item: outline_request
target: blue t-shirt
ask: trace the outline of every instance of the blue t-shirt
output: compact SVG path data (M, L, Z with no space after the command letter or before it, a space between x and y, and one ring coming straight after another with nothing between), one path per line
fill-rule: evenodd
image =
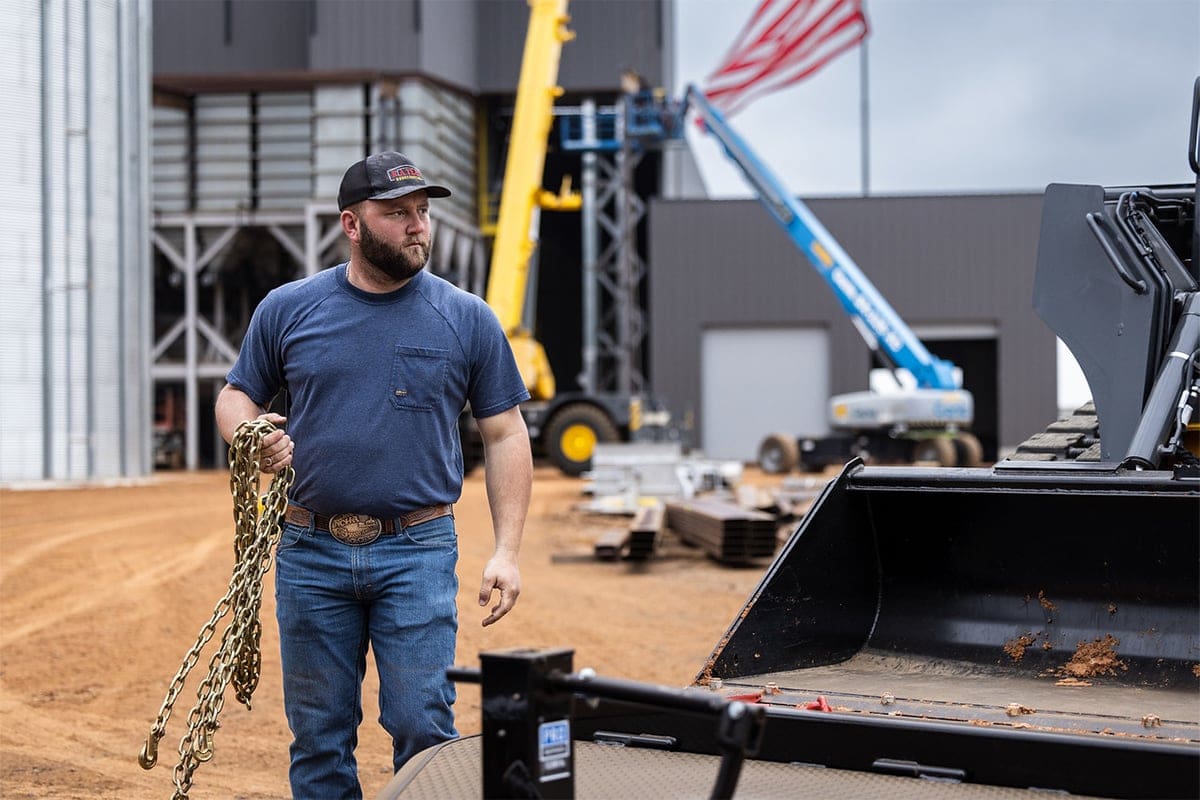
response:
M320 514L359 513L388 518L428 505L456 502L461 494L463 467L457 419L468 402L474 417L492 417L530 398L506 338L493 311L483 300L424 270L398 291L382 294L367 293L349 284L345 263L273 289L257 307L227 382L265 408L283 387L290 395L286 428L295 442L293 463L296 474L289 499Z

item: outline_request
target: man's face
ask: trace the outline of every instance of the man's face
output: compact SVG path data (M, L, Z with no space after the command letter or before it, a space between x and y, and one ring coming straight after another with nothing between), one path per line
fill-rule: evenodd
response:
M396 281L404 281L416 275L428 262L431 246L431 230L428 198L423 190L396 199L380 201L366 201L358 216L360 227L359 246L363 257L375 267ZM369 225L368 216L374 221Z

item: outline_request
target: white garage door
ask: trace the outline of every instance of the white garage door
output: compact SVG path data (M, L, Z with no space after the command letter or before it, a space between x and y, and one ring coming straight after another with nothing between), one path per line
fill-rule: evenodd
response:
M708 458L755 462L760 441L770 433L819 434L827 432L828 368L828 342L825 330L809 328L772 328L768 329L718 328L703 333L701 360L702 406L702 449Z

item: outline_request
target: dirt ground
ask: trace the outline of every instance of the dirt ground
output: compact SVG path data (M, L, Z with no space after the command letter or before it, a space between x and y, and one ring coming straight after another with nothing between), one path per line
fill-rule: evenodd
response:
M226 622L222 620L177 699L153 770L142 770L137 758L183 660L229 585L233 563L233 516L227 471L164 472L135 485L0 490L0 798L122 800L172 796L179 741ZM688 686L758 581L766 565L725 566L669 538L666 551L646 562L598 561L590 557L594 541L608 529L628 527L628 517L583 512L585 481L565 477L550 467L538 467L522 553L523 594L509 617L486 629L479 624L487 612L475 603L480 572L493 544L481 472L469 477L456 513L460 539L460 632L457 665L478 668L480 652L515 647L572 647L575 668L592 667L600 674L674 687ZM261 677L248 711L228 689L213 759L196 769L191 798L287 798L288 733L282 707L271 571L263 582ZM365 798L374 797L390 780L390 744L376 722L374 666L368 672L358 758ZM460 684L456 716L461 734L480 732L478 685ZM757 480L749 468L742 481Z

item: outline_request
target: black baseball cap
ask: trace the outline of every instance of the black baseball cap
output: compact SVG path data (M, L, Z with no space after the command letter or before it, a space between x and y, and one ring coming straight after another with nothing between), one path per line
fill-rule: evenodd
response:
M342 210L363 200L370 199L378 200L398 198L417 190L425 190L429 197L441 198L451 196L450 190L443 186L427 183L421 172L406 155L395 151L386 151L371 155L351 166L343 176L338 195L338 209Z

